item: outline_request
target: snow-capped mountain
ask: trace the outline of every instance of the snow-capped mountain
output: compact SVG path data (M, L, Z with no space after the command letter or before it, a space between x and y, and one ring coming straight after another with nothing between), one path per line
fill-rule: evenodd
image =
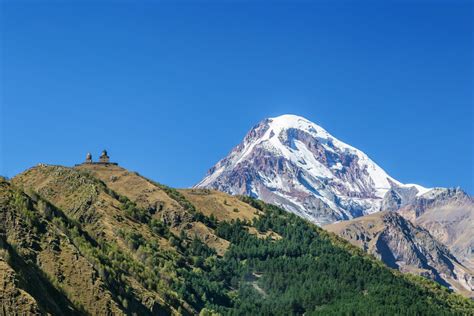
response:
M317 125L302 117L291 115L283 115L278 117L266 119L257 124L245 137L242 143L238 145L223 159L210 169L207 175L196 187L210 188L233 194L249 195L280 206L320 225L373 213L380 210L385 195L393 192L391 188L402 190L408 195L419 196L429 190L418 185L403 184L391 177L363 152L339 140Z

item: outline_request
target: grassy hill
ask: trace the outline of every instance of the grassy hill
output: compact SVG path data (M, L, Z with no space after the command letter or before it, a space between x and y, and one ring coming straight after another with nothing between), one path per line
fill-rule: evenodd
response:
M432 282L418 277L401 275L342 239L276 207L249 198L235 197L209 190L175 190L117 166L109 165L84 165L74 168L41 165L28 170L9 181L0 180L0 276L2 308L4 314L19 311L58 314L77 314L202 315L227 314L231 315L350 314L424 314L428 315L473 314L473 303L444 289Z

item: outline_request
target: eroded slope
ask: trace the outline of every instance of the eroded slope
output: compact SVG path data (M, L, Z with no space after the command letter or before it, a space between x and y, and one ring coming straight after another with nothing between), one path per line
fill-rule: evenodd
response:
M395 212L384 211L355 219L324 226L328 231L335 232L355 245L374 255L391 267L403 271L421 275L430 278L467 296L472 296L474 288L472 271L457 260L443 244L439 242L426 230L413 224Z

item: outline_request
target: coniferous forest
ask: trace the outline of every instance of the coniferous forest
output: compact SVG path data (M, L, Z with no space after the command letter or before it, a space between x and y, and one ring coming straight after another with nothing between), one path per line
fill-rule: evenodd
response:
M436 284L414 276L405 276L390 270L377 261L339 239L308 223L304 220L277 207L246 197L240 197L258 209L263 211L264 215L250 223L241 221L223 222L217 224L216 232L223 238L231 241L232 245L223 258L212 260L212 250L197 242L188 250L188 255L201 257L203 261L199 268L185 274L186 283L180 292L196 305L224 314L235 315L317 315L396 315L441 315L447 313L451 306L460 303L449 299L447 291ZM278 240L256 238L247 232L247 226L253 226L261 232L271 230L284 237Z

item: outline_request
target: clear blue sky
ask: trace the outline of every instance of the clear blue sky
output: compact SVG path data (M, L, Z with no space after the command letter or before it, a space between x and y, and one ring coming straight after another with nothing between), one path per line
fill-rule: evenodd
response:
M153 1L107 1L97 4L92 1L3 1L1 5L1 121L0 174L10 177L40 162L69 165L81 162L88 150L96 156L106 147L114 161L159 181L177 187L190 186L197 182L215 162L227 154L254 124L264 118L287 113L302 115L324 127L336 137L364 151L394 177L403 182L434 186L461 186L472 194L474 190L473 158L473 1L332 1L322 2L218 1L163 2Z

